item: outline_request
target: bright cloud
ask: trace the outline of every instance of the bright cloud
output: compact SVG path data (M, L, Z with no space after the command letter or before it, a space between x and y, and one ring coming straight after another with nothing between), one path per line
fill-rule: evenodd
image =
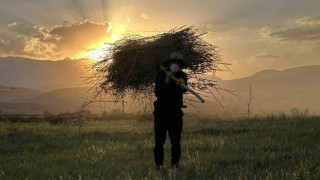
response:
M251 57L250 59L253 60L274 60L280 58L280 55L268 53L266 52L262 52L264 53L261 53Z
M318 17L306 17L295 20L295 22L294 27L290 27L278 30L272 31L274 32L269 33L269 37L282 41L319 41L320 39L320 18Z
M16 39L10 40L5 41L4 39L0 39L0 48L1 56L25 56L38 59L48 58L53 59L62 59L66 57L71 57L75 56L86 49L91 47L94 44L104 42L108 39L112 37L112 32L109 33L107 32L109 25L107 22L103 23L96 23L88 21L81 22L71 25L54 26L53 28L49 29L41 28L29 38L28 39L23 35L18 36Z

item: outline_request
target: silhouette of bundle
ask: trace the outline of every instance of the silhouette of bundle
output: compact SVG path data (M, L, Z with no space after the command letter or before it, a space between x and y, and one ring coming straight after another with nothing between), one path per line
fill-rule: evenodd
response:
M115 95L123 95L130 90L130 94L152 94L156 75L159 70L158 68L162 61L169 57L170 52L179 51L183 54L184 58L187 62L187 66L185 67L189 80L189 86L194 89L200 91L205 90L215 85L216 81L206 79L202 75L209 72L212 76L217 71L222 70L218 67L222 63L218 54L217 47L206 42L200 38L205 34L198 34L196 29L192 27L179 27L168 32L148 37L143 37L136 35L127 35L123 38L111 44L106 53L107 57L106 59L95 64L94 68L99 77L104 77L101 79L100 87L107 93L112 93Z

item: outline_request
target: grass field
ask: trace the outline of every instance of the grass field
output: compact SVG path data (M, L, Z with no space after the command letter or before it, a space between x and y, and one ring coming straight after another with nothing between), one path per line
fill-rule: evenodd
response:
M320 179L320 117L288 117L284 116L276 117L272 116L268 118L245 119L217 121L208 119L185 120L182 138L182 156L179 170L170 168L170 145L168 138L165 147L165 168L159 171L154 168L152 151L153 145L153 124L149 122L121 121L109 121L105 122L97 121L86 122L83 127L73 126L52 125L45 123L0 123L0 179L112 179Z

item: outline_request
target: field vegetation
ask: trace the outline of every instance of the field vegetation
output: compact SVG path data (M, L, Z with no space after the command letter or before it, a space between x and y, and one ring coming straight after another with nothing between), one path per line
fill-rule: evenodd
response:
M0 179L320 179L320 120L318 116L311 116L301 113L289 115L271 115L264 117L229 119L199 118L189 115L185 117L182 138L182 156L180 166L177 170L170 167L170 144L167 139L165 146L165 167L159 171L154 168L152 151L153 145L153 121L121 120L87 119L80 123L52 123L44 120L27 123L21 121L13 122L4 117L0 123Z

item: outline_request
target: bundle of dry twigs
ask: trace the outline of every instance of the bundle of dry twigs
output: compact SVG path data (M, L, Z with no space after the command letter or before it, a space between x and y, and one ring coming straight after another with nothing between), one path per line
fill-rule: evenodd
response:
M143 37L136 35L127 35L123 38L110 45L105 54L107 55L106 59L97 63L93 66L95 73L92 77L101 77L97 83L105 92L122 98L130 94L131 97L137 97L137 95L152 95L155 81L155 77L157 73L159 64L168 57L171 52L176 51L180 51L183 55L188 64L185 68L188 75L189 81L188 86L199 92L203 95L207 93L211 94L215 98L214 93L209 89L217 84L214 80L203 75L208 73L213 77L216 71L221 71L221 65L225 65L221 60L218 51L218 47L210 44L200 38L205 34L199 34L197 30L193 27L184 27L176 28L168 32L148 37Z

